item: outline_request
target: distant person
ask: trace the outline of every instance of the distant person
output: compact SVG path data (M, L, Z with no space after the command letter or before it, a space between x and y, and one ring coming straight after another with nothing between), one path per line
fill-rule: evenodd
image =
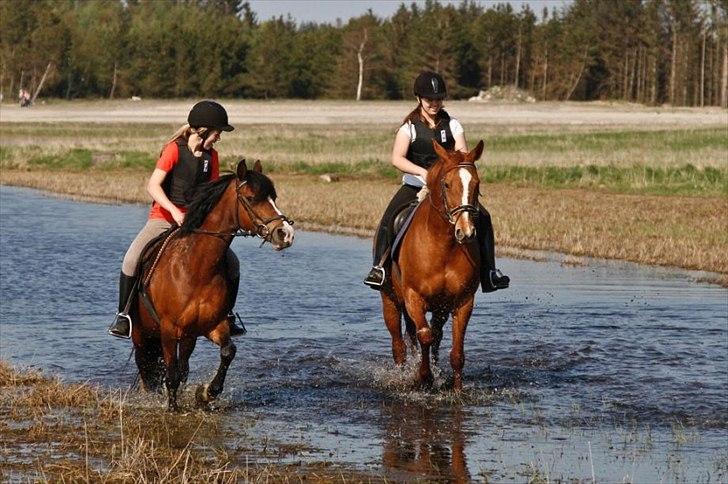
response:
M375 236L373 266L363 283L377 290L381 289L386 279L391 266L389 252L392 233L393 218L406 206L417 200L417 193L424 187L428 169L437 161L438 157L432 144L433 139L446 149L460 151L464 153L468 151L463 128L458 120L450 117L443 107L443 102L447 94L445 82L440 75L434 72L427 71L421 73L414 82L414 94L418 103L414 110L408 114L401 126L397 131L392 151L391 164L404 173L401 187L396 193L386 209ZM497 269L495 263L494 237L490 214L483 206L479 204L479 216L476 223L476 229L481 258L481 284L484 292L490 292L508 287L511 280Z
M20 88L18 96L20 107L29 107L31 104L31 97L29 91L23 88Z
M202 183L215 180L219 177L219 160L217 151L212 147L220 138L221 132L235 129L228 123L228 115L223 106L213 101L206 100L195 103L188 115L188 123L179 128L164 146L151 176L147 184L147 192L151 195L153 202L146 224L132 242L124 257L119 282L119 309L114 321L108 330L111 335L129 339L131 328L131 319L125 309L136 285L138 277L137 267L142 251L149 242L167 230L174 224L182 226L185 216L186 208L191 199L194 189ZM232 250L228 249L227 258L228 270L238 278L239 262ZM245 330L235 324L234 317L231 313L228 317L231 328L231 335L244 334Z

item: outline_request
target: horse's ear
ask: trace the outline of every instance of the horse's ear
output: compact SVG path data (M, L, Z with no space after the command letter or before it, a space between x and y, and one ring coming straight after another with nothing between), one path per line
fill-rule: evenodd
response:
M262 165L260 161L261 160L256 160L253 167L253 170L258 172L261 173L263 172Z
M437 141L433 139L432 142L434 149L436 153L441 159L445 160L449 159L447 150L440 145Z
M466 158L467 161L473 163L481 157L483 151L484 143L481 139L474 149L467 153Z
M244 179L247 172L246 160L242 158L238 163L236 171L237 175L237 178L242 181Z

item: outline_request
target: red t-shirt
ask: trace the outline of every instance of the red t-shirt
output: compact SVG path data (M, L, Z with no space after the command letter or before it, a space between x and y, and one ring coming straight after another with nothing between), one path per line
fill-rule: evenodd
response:
M178 161L179 157L179 146L174 142L170 142L164 148L160 157L156 163L156 168L160 169L169 174ZM154 200L149 215L148 219L164 219L171 223L175 222L169 211L163 208ZM211 173L210 182L219 178L219 165L218 154L215 149L211 149ZM180 206L175 204L183 213L186 212L186 208Z

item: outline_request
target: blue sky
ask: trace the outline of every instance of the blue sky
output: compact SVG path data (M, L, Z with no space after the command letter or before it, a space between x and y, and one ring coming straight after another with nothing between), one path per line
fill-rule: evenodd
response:
M345 22L350 18L363 14L368 8L372 8L375 14L381 17L389 17L396 11L401 2L400 0L249 0L251 7L258 15L258 20L267 20L273 17L290 14L298 23L307 22L325 22L334 23L338 17ZM553 7L561 8L569 4L572 0L502 0L498 1L480 0L479 3L484 6L493 5L500 3L510 3L516 10L520 10L522 4L529 4L539 18L544 6L548 6L550 11ZM461 4L460 0L440 0L440 3L445 4L451 3L456 5ZM424 0L415 0L415 3L424 4ZM414 2L410 0L405 2L408 5Z

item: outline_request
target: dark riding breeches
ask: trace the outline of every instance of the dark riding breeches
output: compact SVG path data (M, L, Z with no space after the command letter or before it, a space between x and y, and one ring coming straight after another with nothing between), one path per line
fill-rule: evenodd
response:
M401 209L415 201L420 188L405 184L400 187L390 202L385 211L376 233L373 248L373 265L386 265L387 261L383 261L384 256L393 241L396 234L392 233L394 218ZM476 220L476 230L482 263L480 272L485 273L496 268L495 263L495 248L494 233L490 213L479 203L479 215Z

